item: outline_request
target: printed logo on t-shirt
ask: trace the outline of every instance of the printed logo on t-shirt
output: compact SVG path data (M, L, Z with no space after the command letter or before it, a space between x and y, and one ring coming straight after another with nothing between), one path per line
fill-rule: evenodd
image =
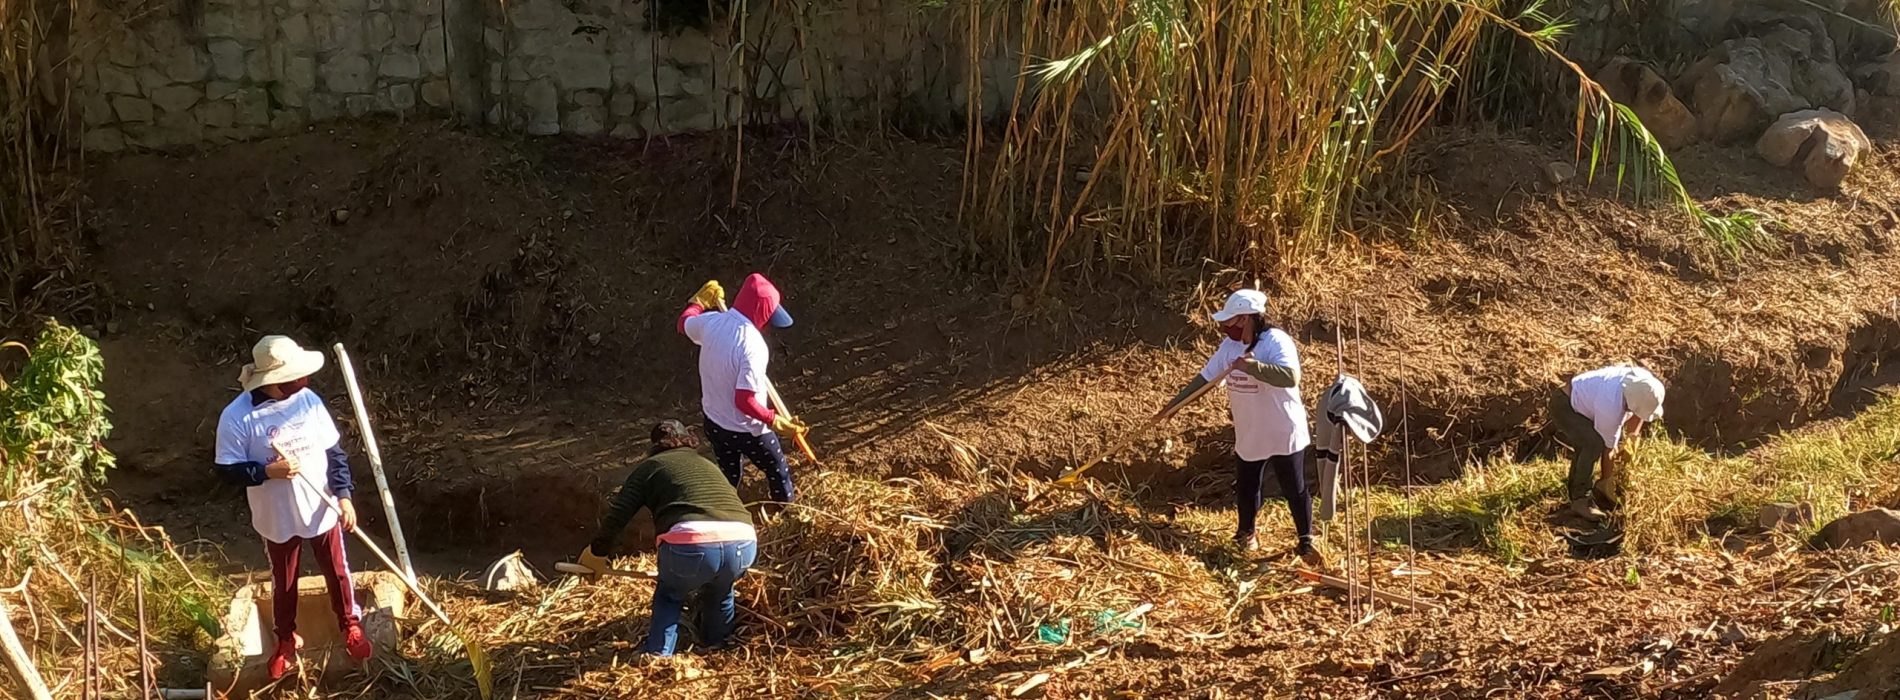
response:
M1254 377L1243 370L1236 369L1229 372L1227 381L1229 390L1234 393L1251 394L1260 392L1262 388L1260 384Z

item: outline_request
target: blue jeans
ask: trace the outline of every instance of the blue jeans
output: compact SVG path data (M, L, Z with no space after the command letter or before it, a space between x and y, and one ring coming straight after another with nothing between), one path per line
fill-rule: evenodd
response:
M702 645L717 647L725 644L733 628L736 608L734 583L754 562L758 548L755 541L699 544L661 544L658 548L658 573L652 604L652 618L648 637L643 647L643 652L668 657L675 652L683 609L689 599L697 598L694 604L699 620L699 640Z

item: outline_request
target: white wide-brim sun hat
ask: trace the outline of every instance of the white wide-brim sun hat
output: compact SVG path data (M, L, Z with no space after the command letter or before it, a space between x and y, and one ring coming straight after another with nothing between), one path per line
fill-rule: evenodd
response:
M325 357L321 352L304 349L288 336L273 335L262 338L252 349L253 362L242 367L239 380L244 391L253 391L259 387L292 381L309 376L322 369L325 364Z
M1242 289L1231 294L1227 299L1223 308L1211 316L1216 323L1223 323L1238 316L1257 314L1264 315L1267 310L1267 296L1262 292L1250 289Z

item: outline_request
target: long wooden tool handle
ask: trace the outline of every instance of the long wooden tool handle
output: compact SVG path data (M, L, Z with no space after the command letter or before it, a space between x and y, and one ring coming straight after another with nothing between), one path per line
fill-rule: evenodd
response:
M1099 455L1078 467L1058 477L1057 484L1071 484L1078 480L1082 474L1091 469L1110 456L1138 440L1151 428L1176 414L1184 407L1210 392L1220 382L1208 382L1194 392L1168 407L1162 412L1108 447L1103 450Z
M393 573L395 573L408 590L418 598L431 613L446 625L455 626L446 614L421 588L419 584L412 576L401 570L395 562L360 528L354 528L351 532ZM336 499L313 486L300 477L292 477L292 480L313 492L329 506L340 514L341 508Z
M643 579L657 579L657 575L647 572L618 569L613 569L606 572L601 572L576 563L566 562L557 562L553 568L558 572L580 575L590 575L601 574Z
M36 668L32 659L16 634L11 622L4 600L0 598L0 651L4 651L8 663L30 700L52 700L53 695Z
M378 445L366 407L365 399L354 372L350 357L342 343L337 343L333 347L351 399L364 447L371 465L375 483L383 506L402 571L411 578L415 576L413 564L397 512L395 500L386 480L386 475Z

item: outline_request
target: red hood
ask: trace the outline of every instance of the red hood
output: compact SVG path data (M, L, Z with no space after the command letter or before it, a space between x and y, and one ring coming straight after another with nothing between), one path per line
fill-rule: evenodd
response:
M779 308L781 301L781 293L770 281L760 274L754 273L746 278L732 304L731 308L741 313L758 328L763 330L772 316Z

